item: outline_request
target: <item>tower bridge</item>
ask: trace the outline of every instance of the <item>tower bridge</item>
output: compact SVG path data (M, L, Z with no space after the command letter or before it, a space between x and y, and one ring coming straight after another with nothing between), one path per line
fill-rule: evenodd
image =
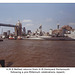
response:
M17 27L19 26L8 24L4 24L0 23L0 26L12 27Z
M18 23L15 25L10 24L6 24L0 23L0 26L13 27L14 27L15 31L15 36L21 36L22 34L22 25L19 20Z

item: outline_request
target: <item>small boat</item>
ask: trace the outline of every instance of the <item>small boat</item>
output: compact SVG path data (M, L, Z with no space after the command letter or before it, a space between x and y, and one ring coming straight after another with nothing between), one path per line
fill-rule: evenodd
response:
M11 36L10 35L8 39L13 40L15 39L14 35L13 37Z
M5 39L5 36L3 34L1 38L4 39Z
M23 38L20 36L17 37L18 40L22 40Z

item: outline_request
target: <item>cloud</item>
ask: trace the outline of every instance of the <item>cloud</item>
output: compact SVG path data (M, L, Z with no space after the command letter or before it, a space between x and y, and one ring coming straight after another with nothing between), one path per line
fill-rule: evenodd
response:
M28 20L25 19L21 22L25 23L26 22L32 22L32 20Z
M52 22L53 21L52 18L48 18L47 20L46 18L46 22Z
M35 24L26 24L26 26L33 26Z
M75 25L75 23L69 23L69 25Z

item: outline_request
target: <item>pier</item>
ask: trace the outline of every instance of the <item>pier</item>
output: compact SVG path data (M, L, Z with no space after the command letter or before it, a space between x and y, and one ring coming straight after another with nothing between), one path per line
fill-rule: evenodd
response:
M0 60L0 63L1 67L5 67L5 60Z
M0 39L0 41L3 41L3 39Z

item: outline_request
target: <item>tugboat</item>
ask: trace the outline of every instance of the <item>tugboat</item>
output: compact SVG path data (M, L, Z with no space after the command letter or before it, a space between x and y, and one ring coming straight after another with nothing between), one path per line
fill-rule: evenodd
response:
M17 37L18 40L22 40L23 38L20 36Z
M13 40L15 39L14 35L13 37L11 36L10 35L8 39Z

